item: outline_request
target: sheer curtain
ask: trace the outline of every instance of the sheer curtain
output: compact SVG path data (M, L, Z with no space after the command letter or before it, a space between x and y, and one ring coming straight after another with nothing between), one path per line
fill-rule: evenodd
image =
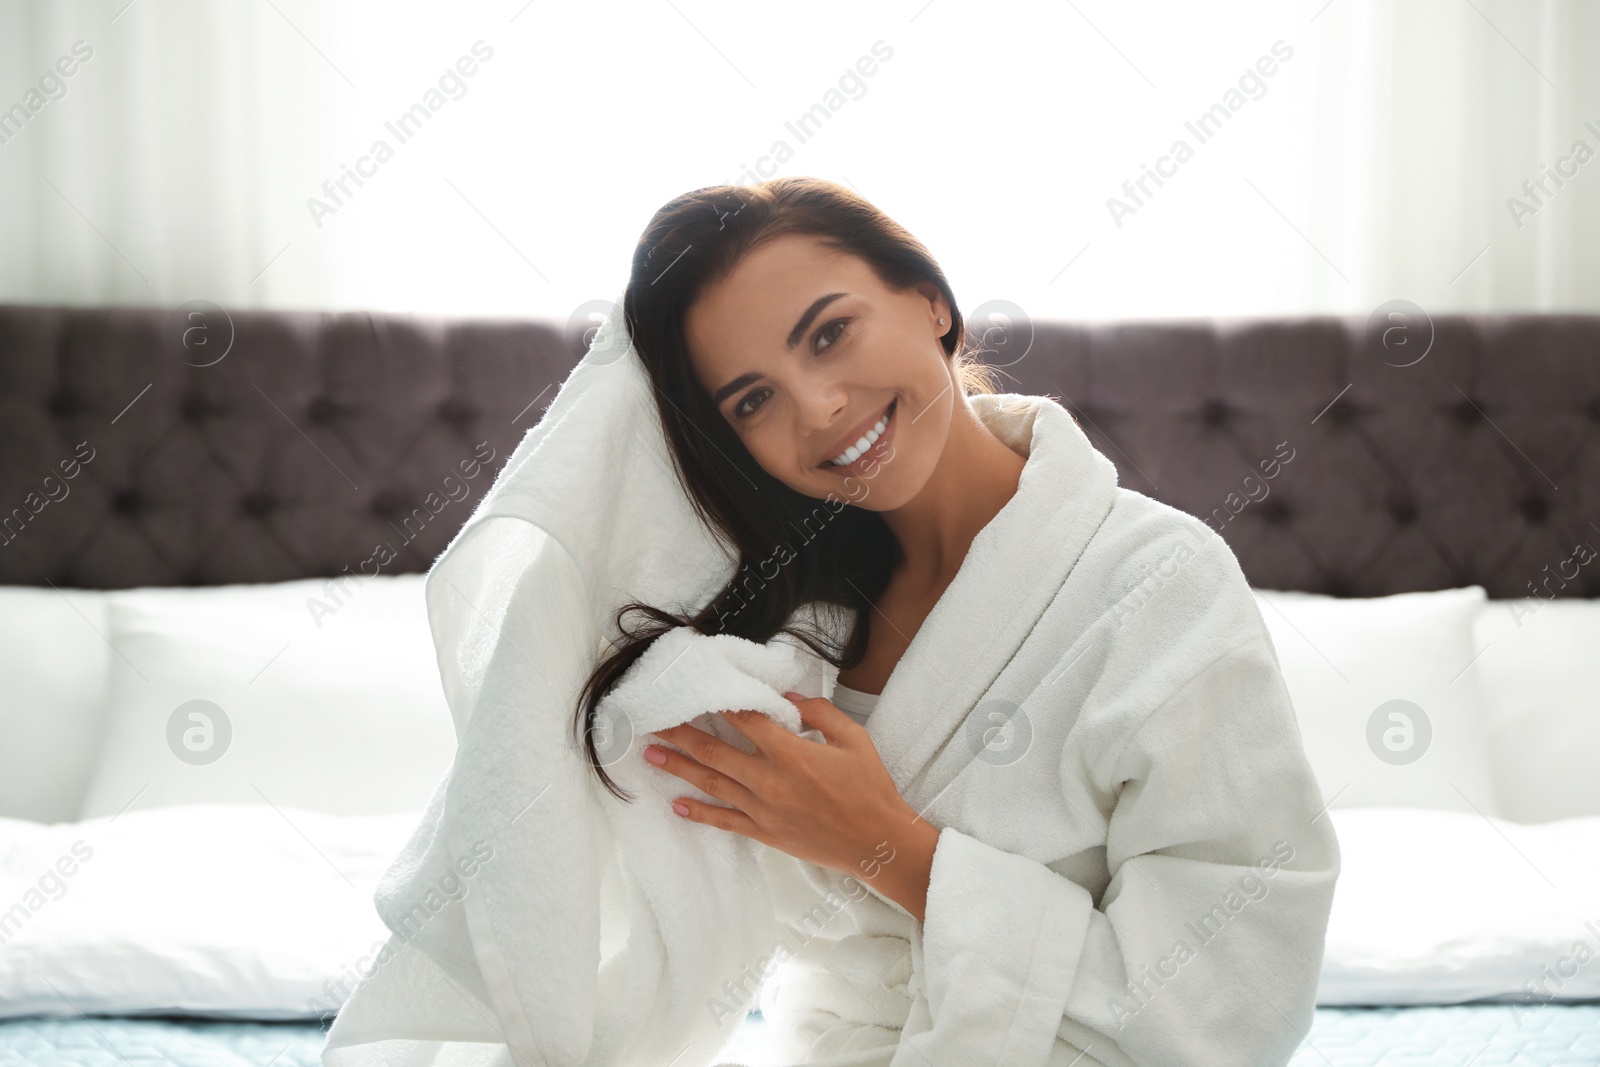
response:
M354 308L560 317L621 287L634 240L658 205L695 186L808 173L849 184L921 236L942 262L965 309L1075 318L1367 311L1397 297L1436 311L1600 308L1600 84L1600 6L1575 0L1312 0L1221 4L914 0L898 7L827 2L773 12L721 0L559 5L543 0L444 5L258 0L221 4L169 0L9 3L0 14L0 302L169 305L202 298L230 307Z

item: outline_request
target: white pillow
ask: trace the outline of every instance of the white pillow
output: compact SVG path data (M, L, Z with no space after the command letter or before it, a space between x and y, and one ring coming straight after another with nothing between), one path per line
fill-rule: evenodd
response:
M109 595L111 639L115 645L105 739L79 817L111 816L131 804L139 808L214 802L268 803L350 815L421 810L454 758L454 727L441 686L425 609L421 573L348 581L341 590L322 579L266 584L120 591Z
M0 816L44 822L73 821L77 816L96 755L106 704L111 647L109 643L105 594L96 590L19 587L0 587L0 739Z
M337 1011L362 968L370 968L391 934L372 904L377 884L421 819L421 812L355 818L257 805L188 805L52 826L0 818L0 898L7 902L0 955L0 1016L177 1013L257 1019L316 1018ZM471 891L472 878L464 878L455 895Z
M1393 806L1500 813L1489 764L1481 694L1471 664L1474 655L1473 626L1486 594L1481 585L1372 598L1339 598L1299 592L1255 591L1294 705L1306 750L1325 799L1334 808Z
M1522 822L1537 822L1600 814L1600 670L1595 663L1600 651L1600 599L1566 598L1547 602L1531 599L1489 602L1478 618L1477 643L1483 651L1474 666L1487 702L1491 762L1504 816Z
M1329 811L1340 845L1341 867L1331 911L1317 999L1319 1005L1460 1003L1481 998L1514 1003L1510 1021L1516 1025L1546 1002L1600 998L1600 869L1600 817L1528 826L1471 813L1373 808Z

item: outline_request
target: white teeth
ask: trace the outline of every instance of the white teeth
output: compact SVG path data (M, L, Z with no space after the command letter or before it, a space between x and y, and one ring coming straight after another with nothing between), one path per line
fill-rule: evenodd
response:
M833 465L846 465L855 461L871 447L886 429L889 419L887 414L871 429L852 446L838 456L828 462Z

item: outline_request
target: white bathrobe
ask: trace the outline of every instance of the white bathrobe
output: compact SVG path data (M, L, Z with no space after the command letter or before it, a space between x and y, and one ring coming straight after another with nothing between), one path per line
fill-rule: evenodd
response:
M1227 544L1200 520L1117 484L1114 469L1057 402L1040 398L1020 417L980 396L974 404L989 427L1027 460L1017 493L984 528L890 677L865 727L902 794L939 831L923 923L860 881L766 849L762 855L784 924L773 946L778 969L761 1002L778 1044L772 1063L1122 1067L1284 1064L1309 1029L1339 855L1268 634L1246 580Z
M642 800L625 807L600 788L567 739L572 689L596 645L583 612L614 597L578 574L602 573L651 604L689 585L708 598L728 577L669 478L655 424L618 406L650 404L648 385L627 361L579 367L429 577L429 606L458 741L456 761L375 899L394 936L334 1022L322 1056L325 1067L702 1066L720 1049L775 964L763 1005L778 1043L769 1062L906 1067L1283 1064L1310 1023L1338 856L1268 635L1231 550L1198 520L1116 485L1115 471L1059 404L1044 398L973 396L972 407L1026 462L1016 494L983 530L891 676L866 728L904 798L940 830L923 923L857 880L671 814L666 799L699 791L629 752L609 769ZM799 721L781 688L831 692L838 673L824 662L735 638L665 635L606 699L637 735L688 720L737 743L710 708L756 707L793 730ZM588 457L615 475L598 484L581 464L539 462L545 448ZM537 523L562 532L567 553L541 553ZM513 586L496 561L538 560ZM650 538L619 538L624 522L648 523ZM827 626L846 626L844 612L820 612Z

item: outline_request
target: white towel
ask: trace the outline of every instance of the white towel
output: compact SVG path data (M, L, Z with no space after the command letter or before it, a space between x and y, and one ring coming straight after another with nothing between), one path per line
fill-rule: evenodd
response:
M714 711L746 708L766 713L790 731L814 738L783 691L830 692L834 668L782 635L766 645L679 627L658 638L599 706L595 733L608 773L636 801L625 805L597 783L572 733L576 693L613 628L612 612L628 600L687 609L708 599L733 576L731 558L695 515L673 477L643 368L616 313L428 575L425 597L459 750L416 831L382 882L374 899L392 937L333 1022L322 1057L327 1067L481 1064L533 1065L706 1063L734 1032L758 991L746 976L772 938L773 907L752 840L680 818L669 809L673 796L712 797L641 758L649 733L689 721L749 752L749 742ZM809 608L816 623L836 626L839 617Z

